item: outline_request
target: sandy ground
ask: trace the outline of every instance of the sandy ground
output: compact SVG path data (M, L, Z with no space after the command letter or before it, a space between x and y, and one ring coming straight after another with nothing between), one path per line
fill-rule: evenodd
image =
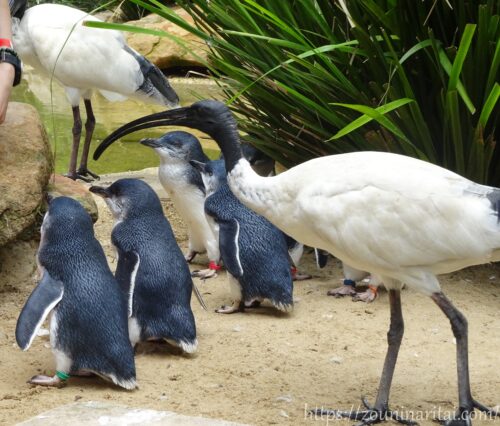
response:
M330 261L326 269L316 270L312 254L304 254L301 269L314 274L314 279L294 284L295 308L291 315L281 314L271 308L263 308L226 316L217 314L212 310L229 301L225 273L205 282L196 281L210 309L204 312L193 296L192 306L197 322L199 350L195 357L181 356L164 345L143 345L137 350L136 365L140 389L132 392L120 390L98 379L71 379L65 388L57 389L29 386L25 381L38 372L54 373L54 365L47 336L37 337L29 351L23 353L15 343L14 332L17 316L36 282L35 254L38 242L23 242L4 247L0 252L0 424L12 424L57 406L77 401L101 400L131 406L173 411L189 415L199 415L253 424L311 424L328 420L307 416L307 410L316 407L350 408L358 406L360 396L365 395L372 401L375 395L386 348L386 333L388 325L388 296L384 291L373 304L352 303L350 299L336 299L326 296L327 290L338 285L341 275L338 262ZM457 396L454 340L448 322L431 300L406 289L402 294L406 329L391 393L392 408L404 411L411 410L418 419L453 410ZM500 265L488 265L441 277L443 289L468 318L470 334L471 383L474 396L480 401L491 406L500 405ZM115 267L114 252L110 242L112 220L103 203L99 199L100 218L95 227L97 236L107 253L111 266ZM162 200L181 247L186 248L186 228L167 199ZM478 420L474 424L500 424L500 420ZM207 258L201 257L197 260L203 265ZM352 423L336 421L339 425Z

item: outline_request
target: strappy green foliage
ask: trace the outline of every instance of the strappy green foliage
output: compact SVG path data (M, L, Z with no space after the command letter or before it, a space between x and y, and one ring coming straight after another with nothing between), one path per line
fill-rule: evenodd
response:
M432 0L410 1L384 0L294 0L181 0L177 2L189 11L195 21L194 27L181 20L169 9L156 0L129 0L178 24L201 37L210 49L210 70L221 85L231 107L240 117L240 127L247 139L288 167L317 156L360 150L378 150L395 152L420 158L442 165L474 180L500 186L500 149L494 144L498 140L500 41L500 0Z

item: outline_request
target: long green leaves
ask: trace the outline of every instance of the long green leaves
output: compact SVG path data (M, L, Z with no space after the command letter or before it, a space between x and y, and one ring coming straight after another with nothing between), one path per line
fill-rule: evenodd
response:
M183 21L171 10L157 0L130 0L200 36L207 44L210 71L221 85L233 111L240 116L240 126L248 140L285 165L290 166L316 156L359 150L388 150L425 159L448 167L478 181L500 185L500 150L495 146L498 138L500 46L500 0L450 0L445 2L376 0L334 2L329 0L282 1L278 0L178 0L193 18L195 26Z

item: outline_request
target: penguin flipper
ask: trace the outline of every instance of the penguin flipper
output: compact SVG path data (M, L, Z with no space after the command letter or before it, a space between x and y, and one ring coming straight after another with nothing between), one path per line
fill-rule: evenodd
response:
M31 346L33 340L42 324L52 309L59 303L63 296L64 290L63 283L51 277L49 273L45 270L41 280L31 294L23 308L17 321L15 334L17 343L24 352Z
M315 248L314 250L315 254L317 267L321 269L325 267L327 263L328 259L329 253L323 250Z
M121 284L124 291L127 296L127 302L128 318L132 317L133 309L133 301L135 286L135 281L140 262L140 258L138 254L132 251L126 252L120 251L117 268L115 276ZM123 288L124 284L128 288Z
M243 269L241 263L239 253L240 255L239 240L240 226L237 220L234 219L226 222L220 223L219 239L219 243L224 264L226 268L234 277L238 278L243 275Z

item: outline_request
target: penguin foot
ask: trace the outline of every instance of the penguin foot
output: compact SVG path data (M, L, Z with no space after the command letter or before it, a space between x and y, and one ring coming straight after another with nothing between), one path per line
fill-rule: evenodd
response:
M186 261L189 263L191 263L198 253L197 251L190 251L184 256Z
M27 383L33 384L36 385L52 387L57 387L59 388L65 385L65 382L56 375L52 377L44 375L36 375L31 378Z
M370 303L374 301L378 296L378 291L377 287L372 286L368 286L368 288L365 292L355 293L352 298L353 302L362 301L360 302Z
M232 305L230 306L224 305L220 307L221 308L215 310L216 313L229 314L230 314L238 312L244 312L245 305L243 301L234 301Z
M203 280L216 277L217 275L217 271L209 268L205 269L192 271L191 276L194 277L198 277Z
M76 173L78 176L78 178L83 179L83 178L88 179L90 179L90 181L95 180L99 180L100 178L100 176L96 174L91 171L86 167L79 167L81 168L77 169Z
M292 267L292 277L293 281L299 281L312 279L312 275L303 273L301 273L294 267Z
M70 376L75 377L87 378L96 376L96 374L92 372L83 370L79 370L75 371L71 371L70 373Z
M327 293L328 296L333 296L337 298L343 297L346 296L355 296L356 294L355 287L351 285L347 285L345 284L340 287L330 290Z
M260 308L261 306L261 300L254 299L254 300L245 301L244 303L244 307L247 308Z

